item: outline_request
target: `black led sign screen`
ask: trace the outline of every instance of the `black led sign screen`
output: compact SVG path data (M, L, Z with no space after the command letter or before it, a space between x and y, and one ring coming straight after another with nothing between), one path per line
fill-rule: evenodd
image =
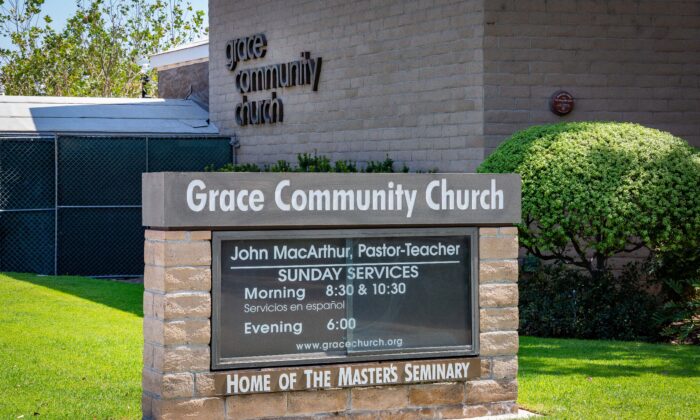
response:
M219 232L213 234L213 261L212 368L217 369L258 366L285 366L323 363L473 355L478 353L478 337L476 228L413 228L409 229L391 229Z

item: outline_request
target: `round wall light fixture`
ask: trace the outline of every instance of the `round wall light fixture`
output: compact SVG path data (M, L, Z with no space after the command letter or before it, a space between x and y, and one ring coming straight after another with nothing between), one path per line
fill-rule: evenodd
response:
M568 92L563 90L559 90L554 93L551 97L549 103L551 111L556 115L563 116L569 114L573 110L574 106L574 97Z

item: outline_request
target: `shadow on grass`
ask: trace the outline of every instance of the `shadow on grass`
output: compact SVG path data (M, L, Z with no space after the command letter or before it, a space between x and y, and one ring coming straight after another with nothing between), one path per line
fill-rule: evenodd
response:
M521 370L523 374L562 376L563 375L584 375L590 377L627 377L654 374L677 377L700 377L700 347L687 345L655 344L635 342L563 339L547 339L531 337L522 337L519 355Z
M33 274L7 272L2 275L13 279L48 288L120 310L143 317L143 285L73 276L41 276Z

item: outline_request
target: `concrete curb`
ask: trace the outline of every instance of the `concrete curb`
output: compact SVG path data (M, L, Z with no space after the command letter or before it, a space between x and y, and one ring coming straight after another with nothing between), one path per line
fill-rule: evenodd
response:
M519 409L517 414L509 414L490 416L485 416L472 418L469 420L502 420L521 419L533 417L540 417L541 415L534 413L521 409Z

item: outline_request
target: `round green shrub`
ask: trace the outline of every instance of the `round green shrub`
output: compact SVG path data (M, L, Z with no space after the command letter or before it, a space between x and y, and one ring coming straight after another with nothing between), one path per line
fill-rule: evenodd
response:
M483 173L519 173L522 178L522 222L520 226L521 244L539 258L558 260L586 268L592 275L606 271L607 259L612 255L646 246L653 251L676 253L680 251L697 255L700 248L700 152L685 141L668 133L631 123L601 122L576 122L532 127L514 134L483 162L477 171Z

